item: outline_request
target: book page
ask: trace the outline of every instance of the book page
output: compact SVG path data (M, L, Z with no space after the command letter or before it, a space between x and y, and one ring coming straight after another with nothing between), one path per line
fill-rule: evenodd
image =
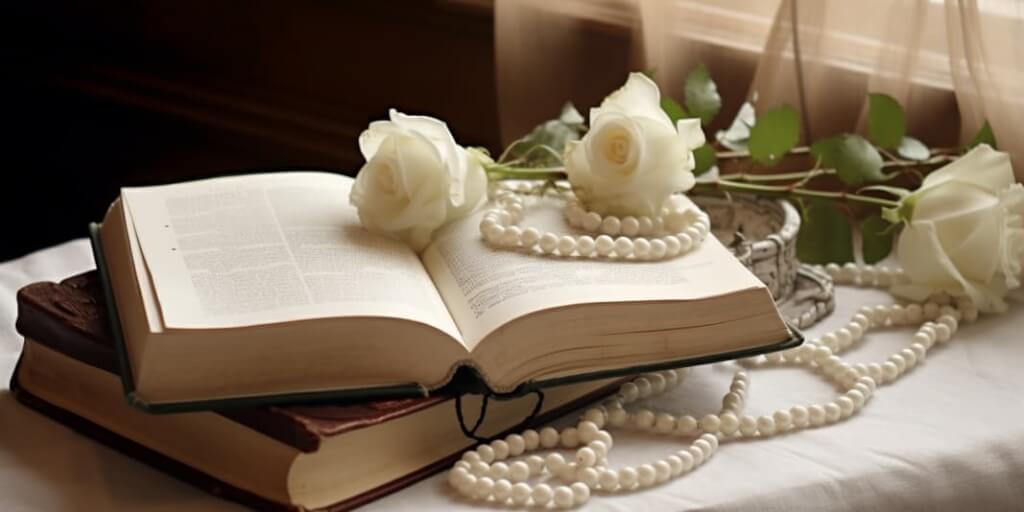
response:
M461 331L467 347L471 350L492 331L518 317L546 309L578 304L605 302L682 300L698 299L763 286L718 240L711 236L697 249L677 258L653 262L635 261L621 262L592 258L561 258L526 252L492 248L484 242L479 232L480 212L449 226L438 235L423 256L424 263ZM562 234L574 233L562 216L562 201L546 198L530 204L522 225ZM678 200L691 204L687 198L678 195Z
M352 178L324 173L298 172L229 177L156 187L126 188L122 192L160 308L165 329L223 328L276 323L335 316L368 316L404 318L430 325L460 340L459 333L431 281L414 252L400 242L367 232L360 224L355 210L348 202Z

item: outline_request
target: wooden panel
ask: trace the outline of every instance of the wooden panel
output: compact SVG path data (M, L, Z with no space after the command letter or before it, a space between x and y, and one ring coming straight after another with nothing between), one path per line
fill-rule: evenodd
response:
M495 148L499 145L494 80L493 19L488 4L441 1L394 0L381 2L236 0L153 2L111 0L100 2L19 2L8 6L0 26L4 31L1 93L11 108L4 108L8 124L19 128L9 139L8 164L14 163L16 187L7 187L1 213L8 219L35 204L32 223L23 223L0 251L1 260L40 246L83 235L86 222L100 217L120 186L159 183L248 170L314 168L353 173L361 163L355 139L369 121L386 117L388 107L445 118L461 143ZM38 202L48 203L60 204L58 208L40 208Z

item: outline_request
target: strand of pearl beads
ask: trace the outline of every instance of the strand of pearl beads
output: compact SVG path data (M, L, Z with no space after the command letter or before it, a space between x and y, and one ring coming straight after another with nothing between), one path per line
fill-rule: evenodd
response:
M620 260L658 260L677 257L699 247L710 230L710 221L707 214L694 207L681 206L674 201L656 217L632 217L602 216L595 212L589 212L569 193L562 194L566 201L564 213L570 226L589 232L593 235L560 235L553 232L542 232L532 227L522 228L518 225L525 215L525 204L522 196L509 189L499 189L495 196L494 208L484 213L479 229L487 243L501 247L534 250L546 255L566 257L589 257L616 258Z
M750 379L744 371L736 372L718 414L675 416L642 408L629 413L623 406L666 392L680 384L687 373L685 369L644 375L622 385L616 395L582 415L577 426L559 431L551 427L514 434L466 452L449 473L449 483L466 497L505 505L568 508L586 503L593 492L614 493L654 486L686 474L708 460L718 448L720 441L751 437L762 438L835 424L858 413L871 399L879 385L891 384L924 360L931 347L949 342L962 321L973 322L977 317L977 307L968 299L938 295L926 302L861 307L848 324L791 350L739 360L743 366L756 367L773 364L788 364L806 367L836 385L841 391L835 399L823 404L797 405L760 416L741 415ZM605 427L628 428L664 435L696 437L687 447L652 463L614 470L607 467L607 456L614 440ZM861 340L868 330L920 324L909 347L893 354L881 363L848 365L838 355ZM884 288L903 278L900 271L853 266L823 268L839 282ZM507 465L503 460L540 449L576 448L575 461L566 461L561 454L533 455ZM561 485L527 483L528 478L545 475L561 481Z
M686 374L686 369L647 374L622 385L618 393L599 407L586 410L577 426L559 431L551 427L514 434L466 452L449 473L449 483L464 496L473 499L523 506L571 508L586 503L595 489L609 493L635 490L656 485L691 471L710 459L719 446L718 437L712 433L700 433L701 425L691 417L678 418L646 409L627 412L623 406L670 390L681 383ZM614 470L607 467L607 454L613 444L611 433L602 429L605 425L648 431L663 435L698 436L689 446L653 463L624 467ZM730 394L737 397L723 402L723 412L738 411L742 406L748 378L740 371L734 378ZM541 449L559 448L576 449L574 460L568 461L558 452L544 456L524 454ZM525 480L544 475L563 483L553 485L546 482L531 484ZM518 455L526 458L507 464L505 460Z

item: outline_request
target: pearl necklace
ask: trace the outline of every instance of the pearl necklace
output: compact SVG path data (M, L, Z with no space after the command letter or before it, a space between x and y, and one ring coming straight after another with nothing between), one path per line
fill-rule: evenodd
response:
M834 400L821 404L797 405L757 417L742 414L749 378L745 371L736 371L719 413L701 416L661 414L645 408L627 410L624 406L668 391L682 383L688 368L645 374L622 385L617 393L600 405L584 412L576 426L559 431L550 427L510 435L465 452L448 474L448 483L466 497L501 505L569 508L587 503L594 491L608 494L638 490L666 482L696 469L714 454L720 442L746 438L762 438L830 425L855 415L870 401L878 386L894 382L924 360L932 346L949 342L961 321L972 322L979 316L976 306L968 299L939 295L924 303L897 304L861 307L848 324L794 349L739 360L740 365L751 368L785 364L802 366L838 386L841 391ZM614 442L606 427L632 429L693 440L684 448L650 463L613 469L607 466L607 456ZM879 363L850 365L838 355L861 340L869 330L920 324L910 345ZM844 266L828 265L821 269L835 278L837 283L884 287L904 279L900 270L848 264ZM526 454L534 450L561 448L576 449L574 460L567 461L559 452L543 456ZM543 483L527 483L531 477L547 478ZM507 464L509 457L524 457Z
M481 234L487 242L498 247L536 250L545 255L565 257L590 257L615 258L619 260L657 260L677 257L700 246L710 229L710 221L707 214L694 207L683 207L670 200L670 207L663 209L658 217L606 216L587 210L568 191L560 193L566 201L564 214L570 226L598 235L561 235L551 232L542 233L536 228L522 228L518 225L525 213L525 205L522 196L509 189L499 189L495 195L494 207L483 215L480 225Z

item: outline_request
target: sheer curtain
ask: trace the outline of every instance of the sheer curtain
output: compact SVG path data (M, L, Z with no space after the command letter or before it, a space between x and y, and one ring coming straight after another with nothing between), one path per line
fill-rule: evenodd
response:
M716 0L496 0L496 44L502 137L508 142L538 122L553 115L564 100L572 100L584 111L621 83L628 70L653 69L662 90L681 99L684 75L700 62L708 66L722 93L724 106L710 132L727 123L744 100L752 99L759 110L788 102L804 117L805 141L865 127L866 92L884 92L897 98L907 111L908 132L934 146L953 146L969 141L987 119L1001 148L1012 153L1018 180L1024 177L1024 3L1008 0Z

